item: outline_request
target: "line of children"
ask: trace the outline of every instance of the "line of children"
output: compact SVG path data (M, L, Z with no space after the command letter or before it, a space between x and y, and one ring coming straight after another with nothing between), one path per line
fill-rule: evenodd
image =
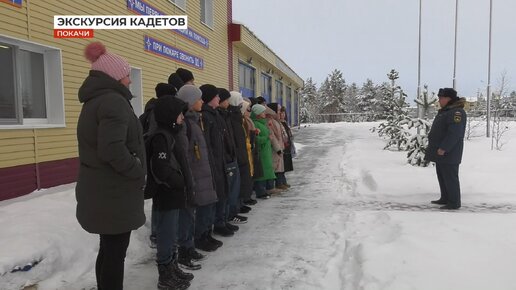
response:
M245 100L241 94L207 84L198 87L194 86L194 76L190 71L180 68L169 76L168 84L160 84L156 87L157 99L152 99L146 106L146 117L150 118L146 140L149 162L150 180L158 189L153 198L152 239L156 242L159 278L158 289L187 289L194 275L182 271L178 266L190 270L199 270L206 255L196 251L213 252L224 244L212 236L232 237L239 229L238 224L247 223L247 217L240 214L249 212L257 201L251 197L254 189L257 198L268 198L271 192L277 193L286 183L283 167L277 167L283 163L288 135L280 121L280 105L270 104L274 111L266 105L252 105L253 100ZM264 116L266 111L273 116L269 119ZM141 122L145 124L144 115Z

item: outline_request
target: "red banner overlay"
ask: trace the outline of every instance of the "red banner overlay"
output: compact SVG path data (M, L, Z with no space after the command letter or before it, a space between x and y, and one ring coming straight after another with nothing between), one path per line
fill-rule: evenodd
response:
M94 30L92 29L54 29L54 38L93 38L94 36Z

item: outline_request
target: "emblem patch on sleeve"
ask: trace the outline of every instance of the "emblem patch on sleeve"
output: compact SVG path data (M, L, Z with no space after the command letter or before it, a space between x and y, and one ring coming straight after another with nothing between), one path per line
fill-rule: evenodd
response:
M461 112L455 112L454 117L454 122L456 123L460 123L462 119L462 115Z

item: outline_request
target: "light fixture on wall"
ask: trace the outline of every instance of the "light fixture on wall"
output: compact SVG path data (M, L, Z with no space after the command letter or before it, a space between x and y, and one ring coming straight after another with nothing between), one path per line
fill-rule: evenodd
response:
M247 63L252 64L253 59L254 58L250 57L247 59Z
M280 75L279 80L283 80L283 76L281 76Z
M268 74L273 74L273 70L270 68L265 72Z

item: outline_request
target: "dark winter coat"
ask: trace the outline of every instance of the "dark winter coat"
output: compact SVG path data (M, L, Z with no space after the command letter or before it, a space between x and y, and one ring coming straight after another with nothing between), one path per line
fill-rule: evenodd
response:
M462 159L465 131L467 119L467 116L464 110L465 99L463 97L457 101L451 102L446 106L438 111L438 113L434 120L428 136L428 146L426 151L425 160L446 164L460 164ZM437 153L438 149L442 149L446 152L444 156L439 156Z
M287 134L287 139L285 143L285 145L283 157L284 161L284 172L288 172L293 171L292 149L293 136L290 128L285 120L282 120L281 123Z
M197 206L205 206L217 202L217 194L215 190L215 185L210 165L208 148L202 128L200 124L201 120L199 112L186 112L185 119L185 124L187 135L189 139L188 151L187 155L188 159L195 183L194 184L195 197L194 202Z
M210 164L215 182L215 188L219 199L223 199L227 197L228 187L226 177L226 172L224 156L224 152L223 129L220 116L218 116L218 111L203 103L202 110L202 118L204 126L204 131L205 139L209 152Z
M261 131L256 137L256 146L258 147L260 160L254 160L255 163L260 161L262 171L262 175L258 178L254 178L255 180L260 181L275 179L276 177L274 172L272 154L273 154L271 142L269 137L270 133L267 125L268 119L257 119L253 112L252 117L255 127Z
M150 156L151 161L151 165L150 169L155 179L161 181L153 198L153 203L159 211L166 211L176 209L187 208L186 180L183 169L179 161L181 152L175 137L165 129L159 128L151 137L150 135L152 152Z
M230 118L230 112L226 109L218 108L217 111L219 112L220 122L222 125L223 130L224 150L224 159L227 164L237 161L237 155L234 134L234 130L233 125Z
M101 234L118 234L137 229L145 223L145 217L143 209L144 201L143 187L145 183L146 168L145 151L141 125L130 104L131 94L129 89L103 72L92 70L80 88L78 93L80 101L83 105L78 121L77 133L80 165L76 188L77 210L76 214L79 222L87 232Z
M229 119L231 123L233 130L233 134L236 153L239 167L240 177L240 196L245 199L249 199L252 194L253 183L250 170L250 165L247 145L250 144L247 140L246 133L243 123L243 116L241 112L240 107L234 106L229 106L228 110L229 114Z
M178 124L177 120L181 113L185 113L188 105L183 101L171 95L166 95L159 98L154 109L154 115L158 128L152 140L151 160L155 164L150 166L153 170L152 174L165 183L158 186L158 190L153 200L159 210L183 209L189 206L188 200L193 200L193 180L187 158L187 152L188 140L183 132L184 128L184 124ZM157 141L167 141L159 136L167 136L174 142L161 143L161 148L155 148Z
M188 207L196 207L195 201L196 197L195 184L194 178L188 156L189 154L189 141L187 135L187 125L184 123L179 133L175 136L176 144L175 151L176 157L182 169L185 180L185 187Z

